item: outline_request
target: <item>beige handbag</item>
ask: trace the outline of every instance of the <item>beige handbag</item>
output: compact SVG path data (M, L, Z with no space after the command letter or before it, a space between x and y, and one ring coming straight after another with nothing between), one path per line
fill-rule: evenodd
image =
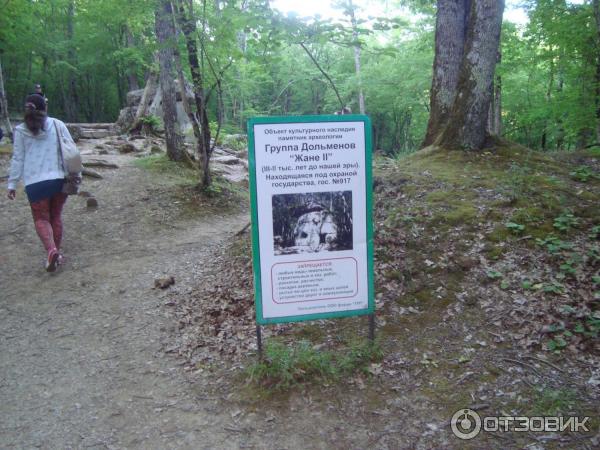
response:
M77 195L81 181L81 173L83 169L82 161L80 153L75 144L71 139L64 139L59 130L55 121L54 123L58 144L57 151L59 156L59 160L65 174L65 178L63 186L62 192L68 195Z

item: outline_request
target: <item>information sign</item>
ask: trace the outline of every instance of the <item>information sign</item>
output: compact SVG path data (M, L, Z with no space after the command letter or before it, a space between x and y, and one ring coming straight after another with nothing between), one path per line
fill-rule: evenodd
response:
M371 127L368 117L360 115L333 115L329 116L273 117L251 119L248 124L254 272L257 323L266 324L370 314L374 311L373 285L371 138Z

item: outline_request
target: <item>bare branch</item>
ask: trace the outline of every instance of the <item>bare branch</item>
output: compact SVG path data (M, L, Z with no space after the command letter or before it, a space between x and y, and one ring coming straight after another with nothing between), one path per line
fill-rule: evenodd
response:
M328 74L324 71L308 49L304 44L303 42L300 42L300 46L303 48L315 65L319 70L325 77L329 82L333 89L337 97L340 104L340 108L344 108L344 103L341 98L339 93L333 81Z

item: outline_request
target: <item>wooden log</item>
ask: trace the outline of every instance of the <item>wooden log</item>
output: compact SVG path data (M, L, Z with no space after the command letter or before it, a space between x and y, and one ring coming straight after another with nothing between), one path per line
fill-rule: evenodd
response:
M102 175L94 171L87 169L84 168L82 172L82 173L83 176L87 176L92 178L103 179Z
M92 129L96 130L101 129L110 129L114 127L116 125L113 123L67 123L64 125L71 126L76 126L80 127L84 129Z
M100 160L89 160L83 162L83 166L86 167L109 168L107 169L119 169L118 165L104 161Z

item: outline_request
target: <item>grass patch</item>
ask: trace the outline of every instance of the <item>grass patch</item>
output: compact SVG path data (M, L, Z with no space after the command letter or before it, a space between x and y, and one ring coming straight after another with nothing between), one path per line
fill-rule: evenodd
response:
M467 225L474 225L477 221L479 213L478 209L470 202L460 201L454 201L446 204L448 208L448 210L436 212L432 217L430 223L436 226L443 224L450 226Z
M134 161L134 165L139 168L158 174L170 180L175 184L182 185L190 185L197 184L199 180L199 172L183 164L169 160L165 154L160 154L158 155L153 155L137 159Z
M212 173L212 184L207 188L201 188L200 183L200 172L179 162L170 161L165 154L159 154L137 159L134 162L135 166L161 176L167 186L173 186L173 196L182 203L182 210L183 216L195 217L199 212L206 213L221 211L225 209L242 207L248 203L248 192L240 186L231 183L218 174Z
M271 341L265 346L264 359L246 368L251 381L262 387L277 390L285 390L302 383L325 382L331 383L356 372L367 373L370 363L382 360L383 354L379 344L366 341L354 342L344 351L317 350L309 341L303 340L296 344L288 345L275 341Z
M559 389L539 388L534 391L534 396L530 414L538 416L542 416L565 415L574 408L578 406L577 396L575 391L571 389Z

